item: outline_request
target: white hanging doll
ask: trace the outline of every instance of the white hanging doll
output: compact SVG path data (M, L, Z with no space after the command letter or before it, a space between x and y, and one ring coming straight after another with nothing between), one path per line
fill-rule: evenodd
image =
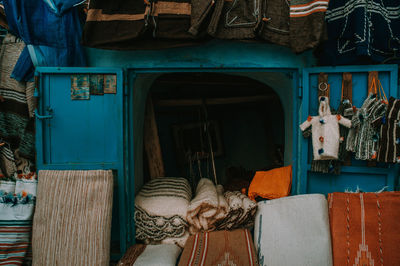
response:
M299 128L303 131L306 130L311 125L312 135L313 152L314 160L337 160L338 158L339 145L340 141L339 124L349 128L351 127L351 121L347 119L340 115L332 115L330 110L329 101L328 97L323 96L319 98L320 103L319 108L319 115L314 117L309 116L306 121L301 124Z

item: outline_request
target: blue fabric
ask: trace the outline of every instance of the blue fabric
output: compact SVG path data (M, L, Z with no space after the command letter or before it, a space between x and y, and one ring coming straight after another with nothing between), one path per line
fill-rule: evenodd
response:
M326 16L328 35L328 40L325 45L323 54L321 58L323 64L331 65L373 63L382 62L394 55L395 50L400 51L400 0L356 0L352 1L344 0L330 0Z
M4 0L4 8L11 33L21 38L27 45L16 65L12 74L15 79L26 81L33 77L33 69L32 65L39 66L86 66L84 51L80 43L82 32L82 27L75 5L79 4L83 0ZM27 53L29 53L31 61L28 60Z

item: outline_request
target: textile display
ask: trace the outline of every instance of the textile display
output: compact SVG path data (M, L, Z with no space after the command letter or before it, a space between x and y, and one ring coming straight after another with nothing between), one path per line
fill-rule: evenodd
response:
M256 215L254 231L254 242L260 265L278 266L285 265L289 265L308 266L312 265L319 266L325 265L330 266L332 263L331 238L329 228L328 206L325 196L321 194L308 194L288 197L258 202L258 210Z
M31 180L18 180L17 182L0 180L0 265L22 265L25 259L30 243L32 224L32 220L36 198L36 189L37 181L33 179Z
M83 31L82 41L84 45L98 48L122 50L137 49L153 49L177 47L191 45L192 36L188 31L190 27L190 17L192 8L189 0L173 1L168 0L160 1L134 1L116 0L112 1L104 0L90 0L86 22ZM181 40L188 40L186 43ZM156 37L157 41L153 41Z
M246 229L238 229L231 231L219 231L199 233L195 235L191 235L186 244L183 251L178 266L192 265L235 265L248 266L258 265L250 232Z
M188 224L186 219L186 215L190 200L192 196L190 185L185 178L175 177L162 177L153 179L142 187L135 199L135 212L134 217L136 228L136 239L143 240L147 243L155 243L176 244L183 247L188 235Z
M262 1L262 19L258 31L258 35L263 39L275 44L286 46L290 47L290 31L289 2L285 0L270 0L266 1Z
M380 123L380 131L379 148L378 152L377 161L381 162L392 163L400 163L400 100L392 97L389 100L388 108L387 109L386 114L382 119Z
M133 265L138 266L174 266L177 264L177 260L182 251L182 249L176 245L172 244L161 244L159 245L147 245L142 253L138 257Z
M326 12L326 18L328 36L328 40L325 45L323 55L321 56L322 64L330 65L359 64L362 62L372 63L383 62L384 60L393 56L395 52L400 50L400 2L396 0L360 0L356 1L338 0L330 0L328 8Z
M3 41L0 53L0 138L7 144L0 147L0 151L3 163L2 172L9 178L12 173L16 170L14 166L16 152L21 157L34 161L35 152L34 133L34 124L33 111L35 104L33 98L34 82L19 82L9 77L25 45L21 40L11 34L7 34Z
M300 129L303 131L312 126L313 159L316 160L334 160L338 159L339 146L340 140L339 124L346 127L351 128L351 121L338 114L339 115L332 115L330 109L329 102L329 98L323 96L319 98L320 105L319 106L319 115L314 117L309 116L307 120L300 125Z
M12 77L21 81L28 81L33 78L34 70L33 66L86 66L86 62L84 50L80 43L81 39L82 31L77 5L83 2L82 0L54 0L46 1L26 0L22 1L14 0L3 0L4 4L4 8L8 23L10 32L19 37L27 44L22 53L12 73Z
M255 200L256 197L261 197L265 199L274 199L287 196L289 195L291 189L292 179L292 165L283 167L277 168L267 171L257 171L251 183L249 188L248 195L251 200Z
M189 230L191 234L193 234L202 231L210 231L215 230L215 224L226 216L228 212L229 208L228 204L223 194L223 188L221 185L215 186L211 180L206 178L201 178L197 186L195 196L190 203L187 209L187 220L189 224Z
M228 204L229 208L227 215L223 219L216 223L216 230L232 230L238 228L252 228L254 224L254 219L256 212L257 208L257 204L239 191L228 191L223 194Z
M400 254L398 250L400 243L400 229L399 225L400 217L400 192L362 193L340 193L336 192L328 195L330 224L332 238L333 258L333 265L400 265Z
M255 28L257 28L261 20L261 12L259 11L261 8L261 0L248 1L244 0L238 0L236 1L220 1L223 3L222 10L216 7L213 16L217 23L216 22L215 32L209 30L208 33L212 36L216 38L223 39L251 39L255 38Z
M40 170L38 176L37 203L33 223L32 251L33 255L33 265L109 265L110 257L111 226L113 191L113 174L111 170L91 170L87 171L75 170L62 171L56 170Z
M378 150L379 138L379 133L378 128L373 124L377 121L382 119L386 112L387 104L382 101L378 99L376 95L371 93L364 102L361 108L359 108L355 114L352 119L352 127L355 128L351 130L348 137L346 147L347 150L355 152L355 158L359 160L367 160L376 159L377 154Z
M302 52L308 49L316 47L320 42L326 38L325 25L325 12L327 11L329 0L322 0L318 1L310 0L289 0L290 10L290 19L289 23L290 39L290 45L293 51L297 53Z
M118 263L117 266L132 266L140 255L142 254L146 247L146 245L142 244L135 244L127 249L126 253L123 256Z

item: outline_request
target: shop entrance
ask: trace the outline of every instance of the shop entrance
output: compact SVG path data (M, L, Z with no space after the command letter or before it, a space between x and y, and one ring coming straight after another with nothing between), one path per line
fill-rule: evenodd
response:
M237 190L248 185L256 170L267 170L284 165L285 135L284 110L278 94L270 86L249 77L216 73L172 73L162 75L153 82L148 94L144 128L144 182L157 175L186 177L194 188L200 178L207 177L230 189ZM151 121L153 110L161 152L161 158L155 158L157 152L153 150L153 142L158 140L148 136L154 136L151 126L147 126ZM157 170L160 159L165 169Z

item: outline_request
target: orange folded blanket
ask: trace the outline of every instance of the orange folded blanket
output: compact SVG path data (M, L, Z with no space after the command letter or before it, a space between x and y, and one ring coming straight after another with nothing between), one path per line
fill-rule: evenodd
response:
M332 193L328 195L329 211L334 265L400 265L400 254L399 250L400 244L400 192L384 192L380 193Z
M258 196L267 199L274 199L284 197L289 195L291 187L292 179L292 167L290 164L289 166L277 168L267 171L257 171L250 185L248 193L248 197L253 200Z

